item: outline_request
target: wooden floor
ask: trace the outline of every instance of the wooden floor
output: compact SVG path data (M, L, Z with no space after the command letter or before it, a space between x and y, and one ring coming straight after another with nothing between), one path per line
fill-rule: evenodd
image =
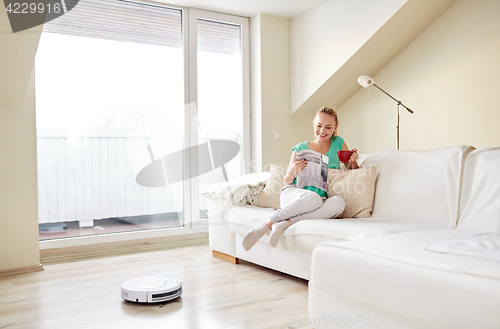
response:
M45 271L0 278L0 328L74 329L85 328L173 328L177 329L242 328L310 328L304 324L307 320L307 282L303 280L245 262L235 265L213 257L207 244L145 253L92 259L68 263L44 265ZM151 275L176 277L182 282L184 291L181 297L171 302L156 304L137 304L125 301L120 296L121 283L131 278Z

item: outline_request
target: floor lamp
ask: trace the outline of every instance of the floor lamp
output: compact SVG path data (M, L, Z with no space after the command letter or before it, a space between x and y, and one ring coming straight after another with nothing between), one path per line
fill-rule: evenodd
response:
M368 87L374 86L380 90L385 94L395 101L396 101L397 105L397 148L399 151L399 136L400 110L400 106L402 106L406 109L412 114L415 113L411 109L407 107L400 101L396 99L377 85L375 83L374 79L368 76L363 75L358 78L358 83L365 88Z

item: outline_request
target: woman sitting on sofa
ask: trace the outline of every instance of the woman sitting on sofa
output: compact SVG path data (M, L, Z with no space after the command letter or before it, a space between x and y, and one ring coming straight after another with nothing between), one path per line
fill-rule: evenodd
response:
M327 199L326 192L314 186L296 187L296 176L308 165L305 159L297 161L297 152L308 149L327 155L329 159L329 168L334 169L340 168L340 164L337 151L349 149L341 137L337 136L338 119L335 109L324 107L317 111L313 122L315 137L315 141L300 143L293 147L291 159L287 173L284 177L284 185L280 195L280 208L273 214L268 222L263 223L252 230L244 238L242 244L246 251L251 249L261 237L270 231L269 244L275 248L280 238L289 226L303 219L334 218L342 214L345 207L345 202L341 196L334 196ZM357 169L357 150L353 148L353 152L347 164L347 169Z

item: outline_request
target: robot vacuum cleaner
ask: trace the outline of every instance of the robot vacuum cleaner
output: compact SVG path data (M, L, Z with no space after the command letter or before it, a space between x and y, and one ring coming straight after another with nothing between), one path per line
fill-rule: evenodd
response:
M123 283L121 289L121 295L123 299L133 302L142 303L152 303L168 301L181 296L182 292L182 286L181 282L174 278L168 277L160 277L150 276L146 277L134 278Z

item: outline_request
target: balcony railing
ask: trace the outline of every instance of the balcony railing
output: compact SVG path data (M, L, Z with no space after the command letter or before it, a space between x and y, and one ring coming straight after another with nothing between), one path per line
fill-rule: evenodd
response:
M128 217L180 212L183 212L183 182L172 184L166 187L145 187L136 183L136 174L151 162L151 156L148 150L150 144L155 160L182 149L182 139L164 132L117 131L113 130L99 131L88 131L86 135L73 137L63 130L37 130L39 224L47 223L79 221L81 227L93 226L93 221L98 219ZM199 176L199 191L208 186L224 179L221 171L217 170ZM241 173L241 157L239 155L225 166L229 177L238 177ZM239 134L220 134L201 137L200 144L209 139L224 139L239 142ZM205 209L205 200L200 198L200 209Z

